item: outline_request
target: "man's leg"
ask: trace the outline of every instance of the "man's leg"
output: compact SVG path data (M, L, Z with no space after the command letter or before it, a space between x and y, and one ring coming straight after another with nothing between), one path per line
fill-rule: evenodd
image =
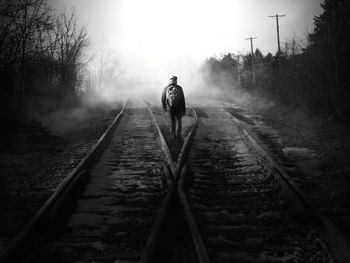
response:
M168 113L170 124L170 132L173 137L175 137L175 130L176 124L175 115L170 108L168 111Z
M176 114L176 137L179 139L181 139L182 123L182 115L183 114L180 113Z

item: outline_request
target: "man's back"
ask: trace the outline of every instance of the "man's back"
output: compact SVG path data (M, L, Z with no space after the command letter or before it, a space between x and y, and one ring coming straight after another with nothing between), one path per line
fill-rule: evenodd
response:
M186 113L186 107L184 95L183 90L181 86L177 85L177 77L173 76L170 80L170 84L166 86L163 90L161 101L162 103L163 110L168 113L168 115L170 122L170 128L171 134L175 137L173 138L181 139L182 120L182 116Z
M171 83L165 87L162 94L162 100L161 98L163 108L165 111L170 109L178 111L185 115L186 109L185 99L182 87L174 83ZM177 102L172 105L172 103L168 101L169 97L169 96L177 96L176 101ZM170 94L174 94L173 90L175 89L176 91L176 95L168 95Z

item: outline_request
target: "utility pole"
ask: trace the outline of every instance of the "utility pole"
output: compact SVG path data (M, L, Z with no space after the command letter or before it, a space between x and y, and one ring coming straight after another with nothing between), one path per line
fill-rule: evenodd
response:
M271 18L275 18L276 20L277 31L277 35L278 51L278 57L281 53L280 42L279 24L279 17L284 17L287 15L281 15L275 14L277 15L269 16Z
M235 56L237 57L237 67L238 81L238 88L240 88L241 84L240 68L240 55Z
M246 40L250 40L251 45L251 49L252 63L252 82L254 85L255 81L255 64L254 57L253 44L253 40L258 38L256 37L248 37L250 38L246 38Z
M274 18L276 19L277 33L277 42L278 46L277 57L278 70L278 74L280 74L281 70L281 62L280 57L281 53L280 42L279 23L279 17L284 17L287 15L279 15L277 14L273 16L269 16L270 18Z

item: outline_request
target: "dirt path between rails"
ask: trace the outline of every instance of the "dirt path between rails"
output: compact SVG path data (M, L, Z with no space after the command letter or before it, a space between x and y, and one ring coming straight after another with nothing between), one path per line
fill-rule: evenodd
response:
M181 141L177 141L173 139L170 133L170 121L168 120L167 113L163 111L161 107L157 107L153 106L151 109L160 127L164 137L167 143L173 159L175 162L181 149L183 142ZM186 115L183 116L182 121L182 138L186 137L190 130L193 124L193 122L192 109L187 109Z

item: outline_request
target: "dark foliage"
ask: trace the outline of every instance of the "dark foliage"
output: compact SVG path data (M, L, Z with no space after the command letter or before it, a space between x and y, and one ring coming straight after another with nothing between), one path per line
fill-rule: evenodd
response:
M87 36L84 28L77 27L75 14L55 14L45 0L0 0L0 77L2 85L0 104L2 114L10 114L24 115L33 109L46 111L67 102L71 104L76 100L76 90L78 72L80 68L82 53L87 44Z
M315 24L315 32L309 35L309 45L305 52L305 56L309 57L311 63L314 68L314 73L318 74L320 82L319 84L320 90L323 93L325 102L336 112L339 117L345 118L350 112L349 104L350 94L349 86L350 82L347 74L350 64L350 2L345 0L325 0L322 5L324 12L319 16L314 18Z
M217 86L222 89L228 89L233 86L237 85L238 69L238 63L236 59L234 54L225 54L220 58L216 58L212 57L206 60L204 64L201 69L205 80L208 84Z
M314 32L308 35L308 45L303 48L294 40L288 42L280 56L269 54L265 56L257 49L254 54L256 82L252 84L252 57L250 53L242 57L240 75L240 88L253 92L259 93L289 106L301 107L316 114L328 114L340 119L348 121L350 112L350 80L347 75L350 64L350 2L346 0L325 0L322 6L324 10L322 14L314 19L315 27ZM228 83L230 88L238 88L232 83L238 83L237 66L237 59L229 54L219 59L210 58L205 62L206 76L211 76L207 80L220 87L222 82L221 74L229 75L232 79ZM231 58L231 64L227 64L227 57Z

